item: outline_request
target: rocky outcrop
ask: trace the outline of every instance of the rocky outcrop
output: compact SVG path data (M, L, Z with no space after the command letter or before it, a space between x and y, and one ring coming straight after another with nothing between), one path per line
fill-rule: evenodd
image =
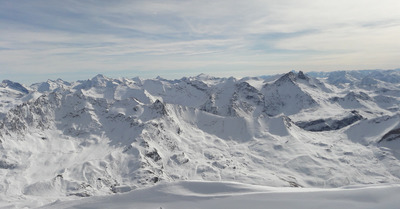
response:
M348 116L341 119L335 119L331 118L325 119L319 119L311 121L300 121L295 123L296 125L305 130L310 131L316 132L325 131L337 130L353 124L354 123L364 118L356 111L352 111L352 113Z

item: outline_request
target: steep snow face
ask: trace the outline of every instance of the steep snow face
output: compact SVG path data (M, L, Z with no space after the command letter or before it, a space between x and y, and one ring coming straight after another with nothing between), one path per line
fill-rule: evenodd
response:
M314 107L318 105L316 101L306 92L302 90L297 83L297 80L305 80L306 78L303 73L296 74L292 72L289 72L271 84L263 86L262 92L264 95L265 107L264 112L271 116L277 115L281 113L288 115L292 115L298 113L304 109L308 109Z
M69 83L58 80L32 85L29 94L4 86L0 87L3 114L0 123L0 200L15 201L24 198L39 198L44 203L55 200L124 192L165 182L188 180L232 181L271 186L314 187L336 187L353 184L392 183L400 182L399 128L397 110L400 89L392 82L385 91L380 87L356 89L353 83L339 88L326 82L326 78L316 79L302 73L291 72L277 78L247 78L239 80L232 78L218 78L202 75L177 80L155 79L114 79L99 75L89 80Z

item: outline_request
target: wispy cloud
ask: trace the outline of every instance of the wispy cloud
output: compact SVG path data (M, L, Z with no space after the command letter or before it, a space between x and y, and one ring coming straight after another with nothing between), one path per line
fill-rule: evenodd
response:
M0 77L25 74L60 75L74 72L103 73L124 72L126 76L146 71L145 75L170 77L182 75L190 75L202 72L229 76L234 74L238 76L274 73L295 69L310 70L329 70L379 68L397 68L400 42L396 36L400 31L400 2L395 0L314 1L310 0L261 0L239 1L228 0L214 1L180 1L176 0L160 1L78 1L74 0L58 1L41 0L37 1L0 1L0 67Z

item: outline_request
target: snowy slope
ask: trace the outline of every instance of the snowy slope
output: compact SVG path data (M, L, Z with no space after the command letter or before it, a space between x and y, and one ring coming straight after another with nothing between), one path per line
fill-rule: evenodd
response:
M147 189L139 190L125 194L94 198L84 199L79 201L59 202L55 202L41 208L57 208L61 209L76 208L85 208L89 209L93 208L133 208L150 209L159 208L166 209L170 208L179 209L193 208L206 209L214 209L225 208L236 209L248 208L261 209L268 208L291 209L295 208L300 209L315 209L324 208L328 209L345 208L376 209L374 208L396 209L400 203L398 196L400 189L400 185L378 185L355 187L332 189L309 189L287 188L274 188L270 187L249 185L227 182L181 182L177 183L163 184Z
M29 89L21 84L7 80L3 80L0 84L0 118L2 118L5 114L8 111L15 106L31 99L34 99L41 95L40 93L34 91L30 92Z
M0 125L0 202L11 205L22 200L38 200L31 206L38 206L60 199L64 200L126 192L163 183L187 180L214 181L231 181L257 185L280 187L325 187L332 188L360 184L400 183L400 128L397 111L399 107L400 88L394 80L380 74L368 74L375 82L353 76L345 81L331 82L334 74L319 78L313 78L301 72L290 72L283 75L264 78L219 78L203 75L176 80L128 78L114 79L99 75L91 79L69 83L60 79L32 85L25 91L18 85L8 82L1 86L2 115Z

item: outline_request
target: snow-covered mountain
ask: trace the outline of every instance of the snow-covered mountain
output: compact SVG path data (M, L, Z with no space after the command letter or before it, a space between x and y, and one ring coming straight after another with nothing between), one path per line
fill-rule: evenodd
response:
M290 187L336 187L359 184L400 183L400 116L398 112L400 103L400 74L396 71L370 71L366 72L337 72L316 74L312 77L302 72L290 72L279 76L236 78L219 78L203 75L176 80L131 78L113 79L99 74L90 80L67 82L60 79L26 86L7 80L0 85L0 198L4 207L22 199L41 205L55 200L125 192L165 182L173 182L183 180L229 181L260 185Z

